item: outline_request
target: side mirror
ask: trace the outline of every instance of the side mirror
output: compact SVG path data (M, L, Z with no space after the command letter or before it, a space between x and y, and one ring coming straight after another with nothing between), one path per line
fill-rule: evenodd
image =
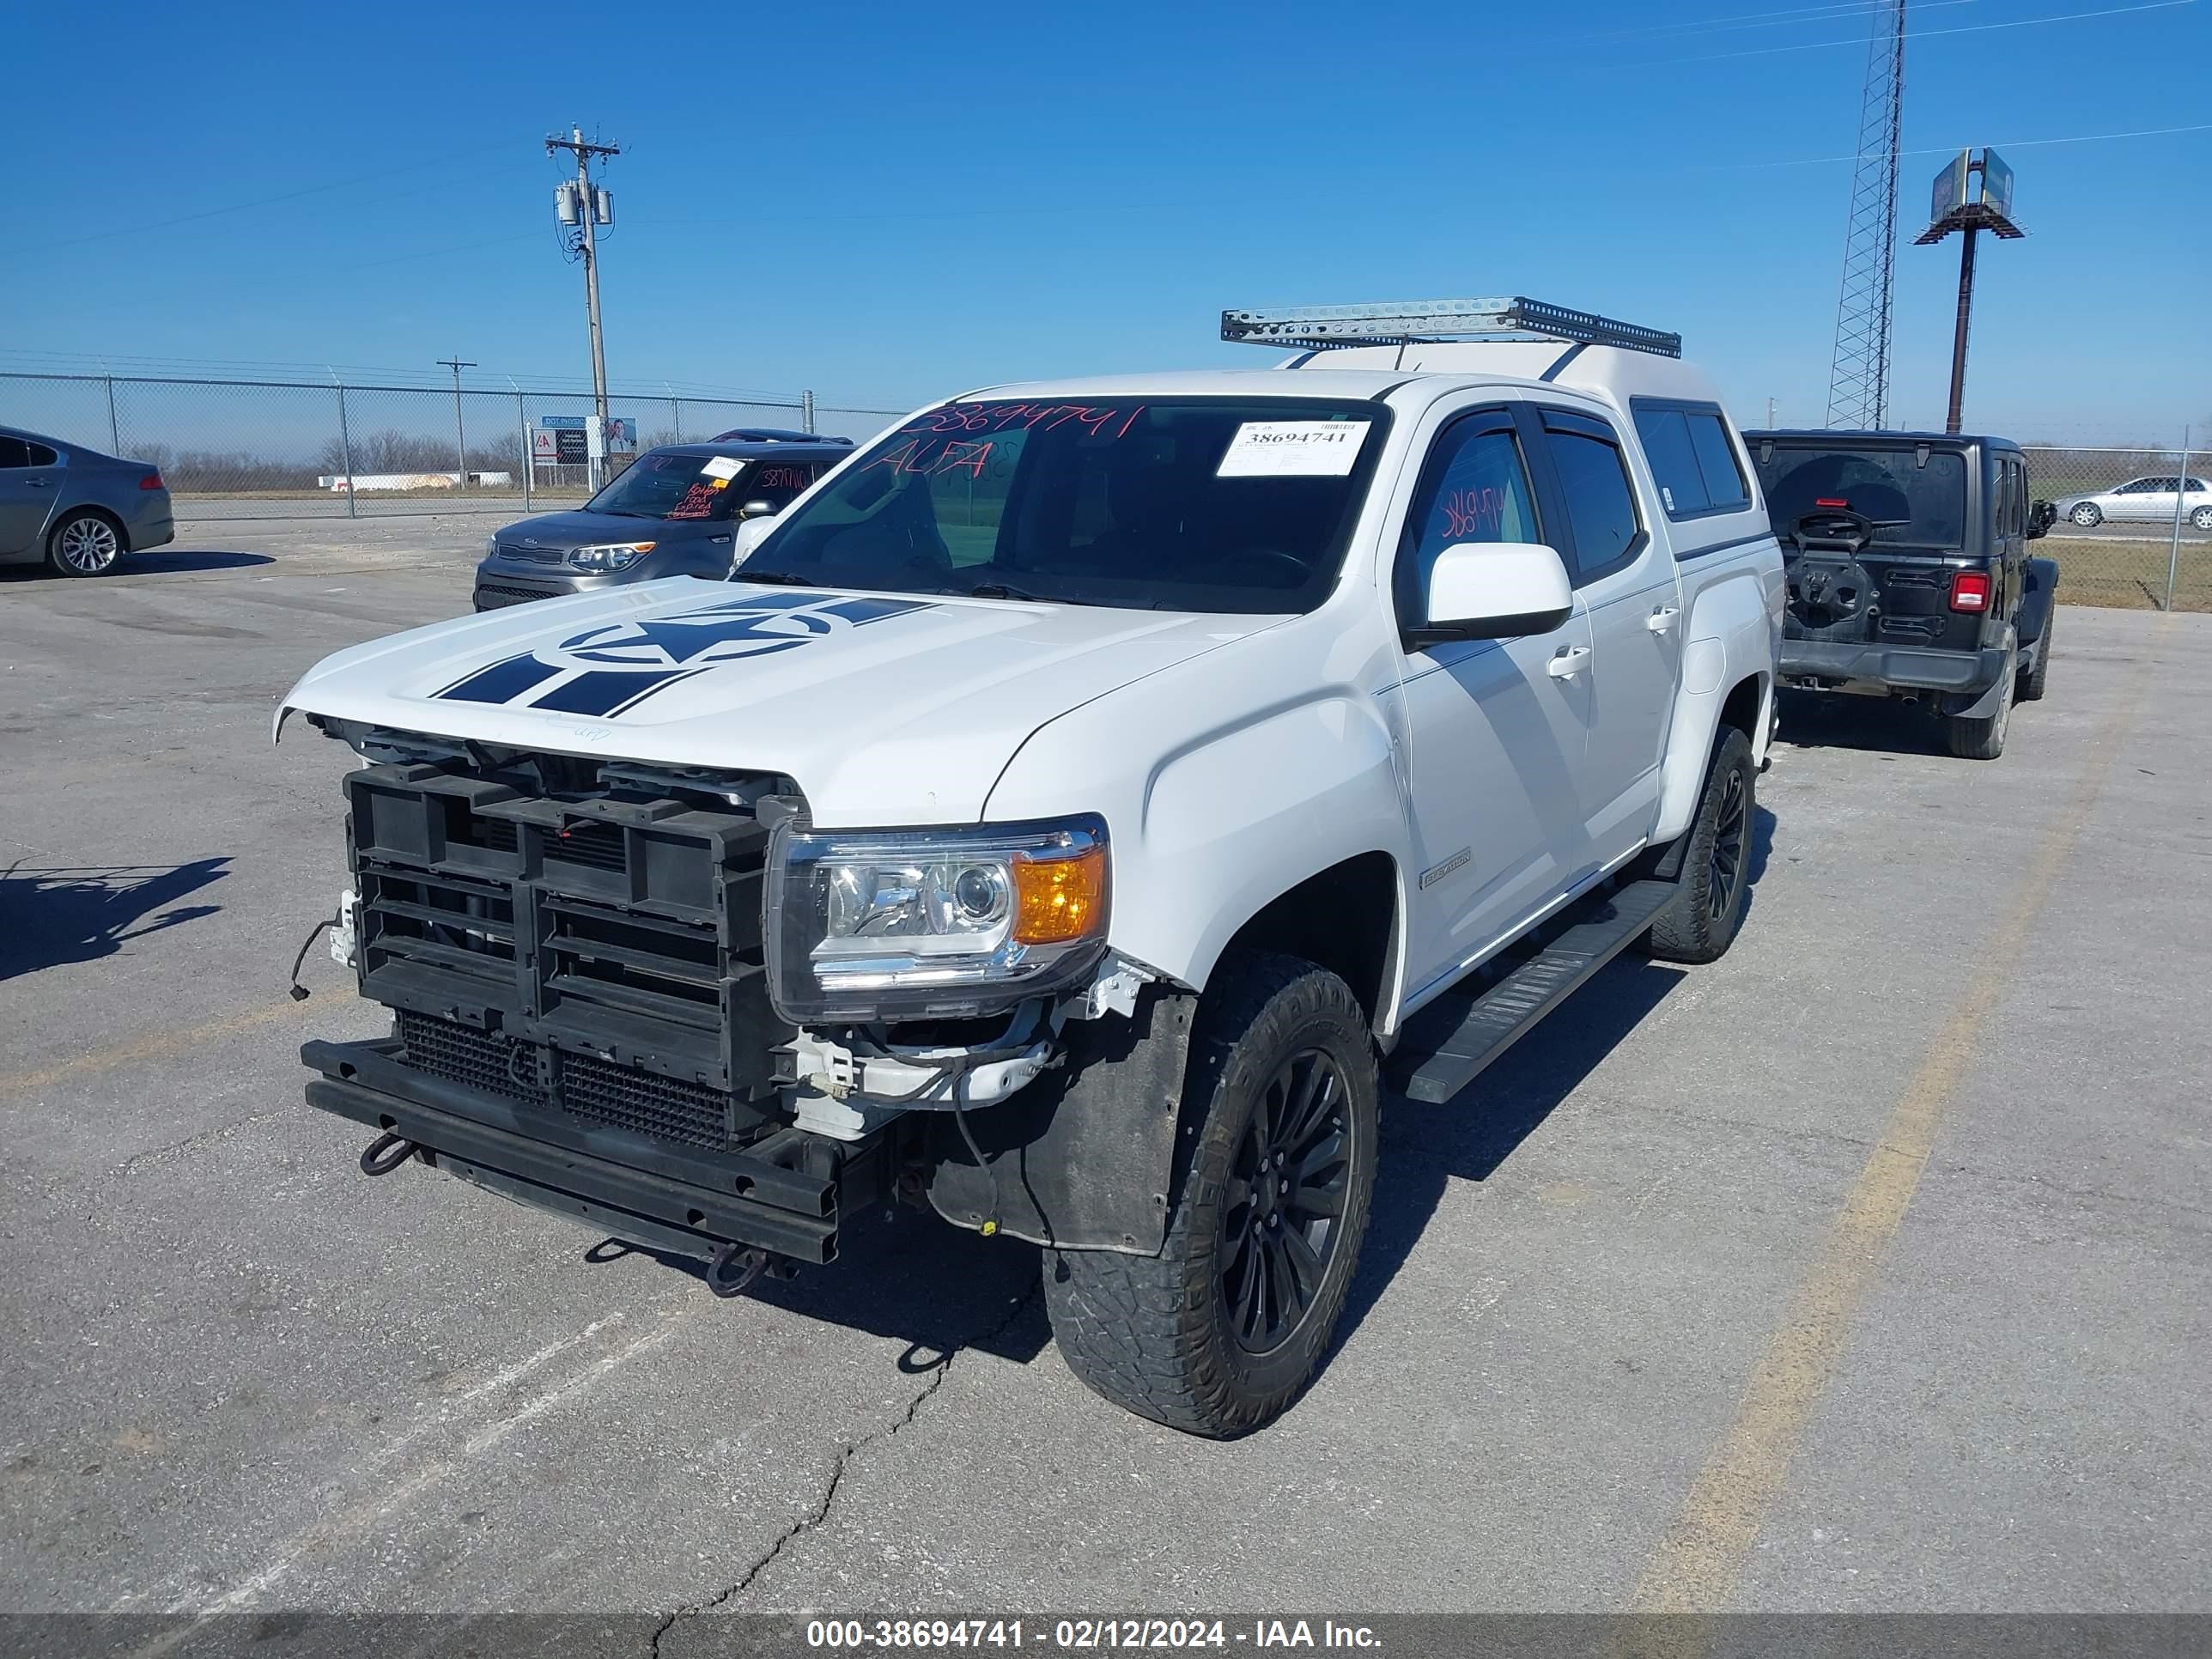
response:
M730 567L733 569L742 563L775 526L774 516L770 514L747 517L742 516L733 530Z
M743 502L737 515L740 521L774 516L779 511L775 504L764 499L757 499Z
M1503 638L1549 633L1566 622L1573 605L1572 586L1561 556L1547 544L1509 543L1466 543L1446 547L1437 557L1430 573L1427 614L1420 624L1408 630L1408 644L1417 647L1449 641Z
M2056 522L2057 515L2056 504L2045 499L2032 502L2026 532L2027 539L2041 538Z

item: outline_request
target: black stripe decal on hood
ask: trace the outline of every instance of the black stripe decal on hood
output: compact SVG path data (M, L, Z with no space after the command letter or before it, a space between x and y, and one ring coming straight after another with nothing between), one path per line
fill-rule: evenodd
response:
M440 699L493 703L508 702L563 671L538 660L532 654L522 654L499 661L476 671L434 696Z

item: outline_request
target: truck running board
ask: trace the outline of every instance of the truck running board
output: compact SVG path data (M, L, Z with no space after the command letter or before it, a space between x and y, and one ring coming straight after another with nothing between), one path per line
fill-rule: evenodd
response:
M1579 917L1526 962L1470 1001L1447 993L1410 1020L1389 1062L1389 1081L1400 1092L1418 1102L1449 1102L1538 1022L1642 933L1682 890L1675 883L1645 879L1586 902Z

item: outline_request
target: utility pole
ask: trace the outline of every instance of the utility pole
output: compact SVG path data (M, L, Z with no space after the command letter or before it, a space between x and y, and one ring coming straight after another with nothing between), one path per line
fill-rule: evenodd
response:
M594 419L598 441L590 447L590 484L595 493L604 483L604 459L609 410L601 327L595 229L597 223L611 222L611 206L604 191L593 190L589 167L592 159L611 157L620 153L619 146L584 142L579 125L572 125L572 137L566 141L550 136L544 143L548 156L562 149L574 153L578 173L574 185L562 185L574 206L559 211L562 224L580 223L580 252L585 270L588 327L594 392Z
M449 367L453 374L456 422L457 461L457 487L465 490L467 485L467 473L463 415L463 398L460 378L461 371L466 368L478 366L476 362L459 360L435 360L440 365Z

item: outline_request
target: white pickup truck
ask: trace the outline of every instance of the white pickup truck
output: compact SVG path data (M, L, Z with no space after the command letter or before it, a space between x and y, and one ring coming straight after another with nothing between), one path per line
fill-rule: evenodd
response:
M380 1175L412 1158L632 1242L702 1258L718 1294L836 1254L841 1226L902 1200L1045 1247L1044 1293L1068 1363L1109 1400L1188 1431L1226 1436L1266 1423L1295 1400L1327 1350L1368 1225L1384 1089L1443 1101L1622 947L1700 963L1725 951L1742 916L1784 602L1781 559L1740 439L1673 337L1522 300L1224 314L1224 337L1305 348L1282 368L983 388L921 411L856 452L748 540L727 582L680 576L434 625L338 653L283 700L367 763L348 777L351 870L339 954L397 1019L387 1040L307 1045L309 1103L377 1130L362 1167Z

